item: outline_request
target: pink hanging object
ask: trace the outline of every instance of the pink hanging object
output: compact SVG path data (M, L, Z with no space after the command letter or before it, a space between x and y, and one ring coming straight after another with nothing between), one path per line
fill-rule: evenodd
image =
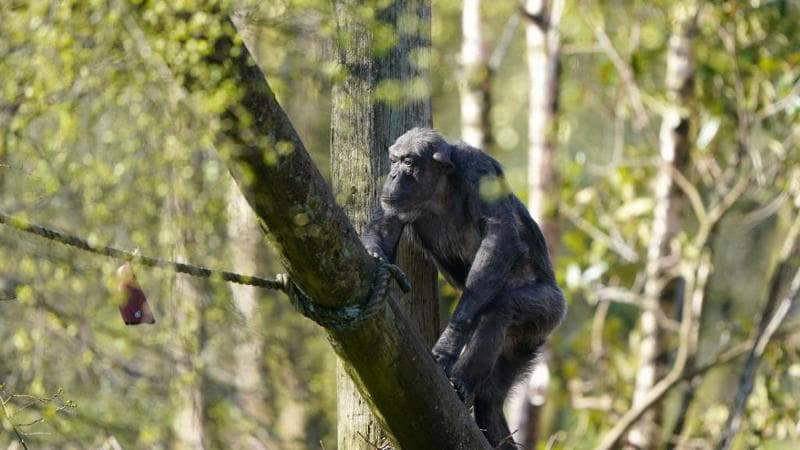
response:
M122 302L118 308L126 325L137 325L142 323L155 324L155 319L143 291L137 282L136 277L130 264L127 262L118 268L117 273L119 279L118 290L122 296Z

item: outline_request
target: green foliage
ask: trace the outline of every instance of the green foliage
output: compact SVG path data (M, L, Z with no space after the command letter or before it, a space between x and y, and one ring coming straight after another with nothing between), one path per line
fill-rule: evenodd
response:
M223 3L154 1L136 5L119 2L58 2L32 1L2 7L1 17L8 25L0 28L0 118L1 210L85 236L98 243L138 249L143 253L172 259L179 236L193 236L185 257L204 266L237 269L226 251L226 192L230 177L210 145L221 124L212 119L218 111L239 100L238 90L203 61L212 54L214 39L234 34L232 25L219 27L230 6ZM230 357L236 349L231 329L244 326L226 285L215 281L203 287L203 296L170 300L170 273L159 270L137 270L138 278L153 305L158 322L154 327L124 328L115 304L114 262L4 229L0 235L0 279L14 281L16 300L2 302L0 380L8 394L46 397L60 389L79 406L67 414L43 409L42 420L21 430L33 448L98 447L112 437L125 447L164 448L172 441L173 390L202 382L209 417L208 442L225 443L233 429L266 429L271 442L282 448L303 448L332 443L334 418L333 357L318 327L299 317L279 295L261 295L255 315L263 359L259 362L265 391L256 394L267 406L264 418L245 417L234 399L236 369ZM319 93L326 79L320 71L295 81L296 72L277 73L288 57L265 52L271 79ZM174 379L177 349L186 349L200 361L201 377ZM268 28L274 48L291 48L297 34ZM174 318L187 305L194 305L201 328L193 330ZM257 266L259 273L270 275L280 270L273 255L263 251ZM184 205L186 214L168 219L164 210L174 197ZM192 93L188 98L180 86L185 76L191 79ZM18 439L12 434L2 434L0 446ZM183 67L188 70L172 73L168 67ZM317 130L312 143L328 132ZM295 411L291 418L283 417L284 410ZM186 333L204 333L187 340ZM26 423L17 417L8 423Z
M0 10L0 210L108 243L171 259L182 237L192 237L184 256L197 264L238 270L226 231L227 170L212 145L219 131L258 119L239 110L235 120L218 120L218 113L244 100L241 90L221 70L241 53L242 41L225 17L233 7L248 29L258 63L324 174L329 175L330 87L345 71L332 54L333 40L353 38L337 34L331 2L324 0L280 0L265 2L10 0ZM295 313L282 297L262 292L254 318L262 355L263 389L256 394L267 407L260 421L246 416L236 400L235 338L231 331L245 324L227 286L215 281L202 285L198 297L170 299L172 274L159 270L136 270L160 321L153 327L123 328L113 299L115 262L74 251L2 228L0 232L0 397L17 409L20 394L51 400L28 410L0 413L0 447L15 442L14 427L36 420L20 431L35 448L101 447L113 437L125 448L168 448L173 440L174 394L181 386L203 384L208 442L223 448L232 434L251 434L278 448L333 448L335 413L333 357L319 329ZM630 404L636 367L636 327L644 261L652 230L654 177L657 172L659 120L667 101L664 86L665 54L674 20L675 2L567 2L560 28L563 43L557 164L560 174L561 240L556 259L558 277L570 301L570 314L553 342L553 384L543 420L556 448L589 448ZM751 174L753 180L711 240L714 271L707 290L700 358L707 361L722 347L748 337L759 319L778 244L789 222L789 201L779 199L797 179L800 102L800 11L796 2L703 2L694 37L694 101L685 107L692 113L693 160L687 178L706 206L718 200L723 180ZM738 446L773 448L798 442L798 342L791 323L764 357ZM435 127L455 138L459 128L457 85L461 1L434 0L431 55L414 55L415 63L432 67L432 82L384 83L378 89L381 100L391 104L432 94ZM525 199L528 89L523 26L519 26L493 81L492 127L497 144L490 151L506 166L510 188ZM687 427L690 438L713 443L723 430L738 365L714 369L696 391ZM485 40L492 49L517 6L514 2L484 3ZM650 121L638 126L639 113L620 70L597 41L596 28L600 26L632 75ZM371 20L376 52L389 52L398 38L381 22L375 3L352 6L354 15ZM688 251L698 229L698 220L687 205L675 245ZM195 373L174 382L177 346L196 357ZM281 271L274 255L265 250L257 257L259 275ZM610 289L629 295L608 307L601 329L595 326ZM179 199L186 213L168 219L164 216L170 199ZM192 326L174 320L186 305L193 306ZM299 210L295 225L311 230L307 215ZM489 182L484 192L490 196L504 189ZM443 285L443 296L452 301L459 294ZM214 43L229 36L229 45L221 50ZM276 141L275 152L293 150ZM665 311L666 320L675 320L675 311Z

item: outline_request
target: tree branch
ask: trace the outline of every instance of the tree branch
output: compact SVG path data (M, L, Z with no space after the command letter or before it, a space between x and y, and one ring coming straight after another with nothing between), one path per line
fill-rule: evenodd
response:
M798 215L787 238L787 243L791 243L790 251L782 249L782 259L771 278L769 295L765 305L758 331L750 349L745 365L740 377L739 387L730 412L726 428L718 448L722 450L728 450L741 425L747 400L751 392L763 352L791 308L797 301L800 291L800 269L796 269L787 292L781 298L779 295L794 264L794 259L800 257L800 245L798 245L798 230L797 226L800 222L800 215Z

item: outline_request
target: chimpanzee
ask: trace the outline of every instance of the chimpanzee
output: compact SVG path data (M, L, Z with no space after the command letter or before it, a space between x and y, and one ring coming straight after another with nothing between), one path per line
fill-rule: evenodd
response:
M515 449L502 409L505 398L516 379L528 370L549 333L561 322L566 312L565 301L556 281L542 232L523 205L508 189L499 163L478 149L461 142L450 144L433 129L414 128L398 138L389 149L391 168L381 193L380 203L361 239L371 255L389 262L394 262L397 245L404 226L409 225L445 277L462 291L461 298L446 328L433 348L433 357L442 368L467 406L473 406L475 419L492 445L505 449Z

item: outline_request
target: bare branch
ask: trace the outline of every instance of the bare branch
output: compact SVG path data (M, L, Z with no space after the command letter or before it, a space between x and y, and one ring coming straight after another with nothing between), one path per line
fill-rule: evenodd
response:
M698 221L702 223L708 221L707 216L708 214L699 191L681 172L677 170L671 165L667 165L670 175L674 181L687 197L697 217Z
M644 394L638 403L633 405L615 425L611 430L604 435L594 450L609 450L615 447L617 443L633 424L637 422L647 410L663 398L668 391L684 378L687 371L687 361L696 348L696 343L699 331L699 313L703 304L705 286L710 270L709 256L705 254L701 255L691 284L692 273L686 275L687 285L693 284L693 288L686 291L690 293L688 301L684 301L680 334L680 342L674 364L669 373Z
M605 30L604 26L600 23L595 21L587 16L584 17L593 30L598 43L600 47L606 54L609 58L617 71L628 94L635 113L633 120L633 124L637 130L641 130L650 124L650 116L643 104L641 91L630 67L622 58L614 46Z
M734 63L733 67L734 71L734 89L736 97L737 121L737 132L739 151L739 157L741 158L743 153L747 153L750 157L758 184L763 187L766 183L766 177L761 156L750 144L750 131L752 122L751 115L747 108L747 102L743 79L738 63ZM729 27L722 27L720 30L720 35L726 50L731 58L736 62L738 51L736 32L731 31Z
M766 106L755 114L755 118L757 121L761 121L770 117L786 109L790 105L797 101L798 97L800 97L800 78L795 83L790 91L787 95L772 103Z
M714 226L738 199L739 199L746 189L750 181L749 177L744 175L739 177L737 182L720 201L720 202L711 209L708 213L707 219L710 226Z
M596 362L605 354L603 339L603 331L608 313L610 302L608 301L602 301L598 302L592 322L591 342L592 356L592 360Z
M755 226L759 223L775 214L785 203L788 198L787 192L781 192L773 199L761 206L757 209L746 214L740 221L741 226L746 230L748 230Z
M505 24L502 34L491 54L489 59L488 66L491 72L496 72L499 68L508 51L519 23L519 14L515 11L508 19Z
M639 261L639 255L632 247L625 242L619 239L615 239L584 219L573 209L567 206L562 205L562 210L566 218L576 226L595 240L603 242L607 247L615 252L626 261L633 263Z

